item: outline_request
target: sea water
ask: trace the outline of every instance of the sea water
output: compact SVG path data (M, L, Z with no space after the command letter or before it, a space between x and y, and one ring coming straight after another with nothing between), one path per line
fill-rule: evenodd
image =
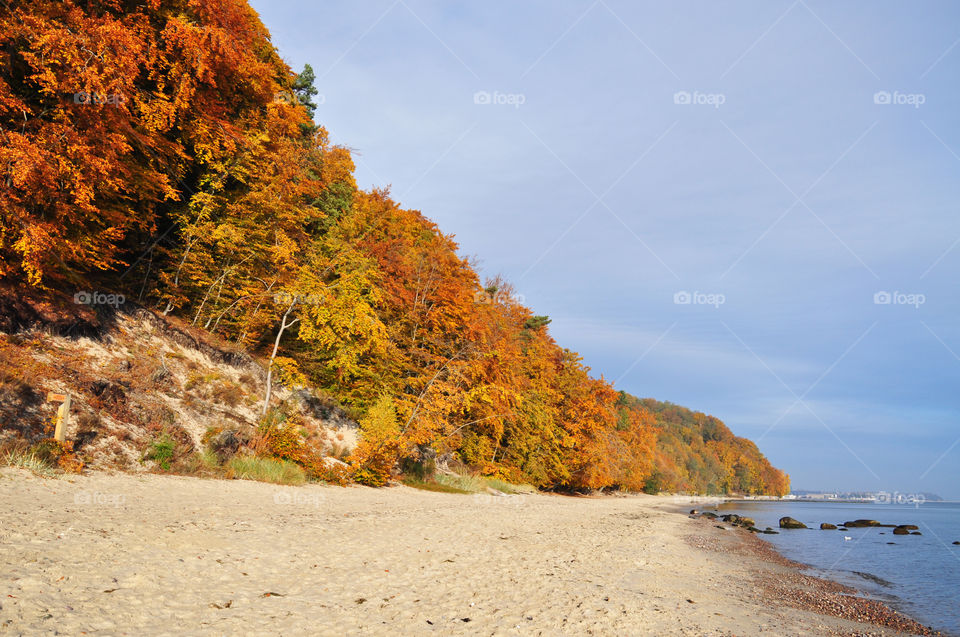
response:
M723 513L738 513L754 519L758 528L771 527L780 534L759 536L769 541L786 557L809 565L822 576L853 585L871 597L879 599L922 623L951 635L960 636L960 546L952 543L960 539L960 503L926 502L919 504L891 504L785 501L740 501L724 503L716 509ZM823 521L841 526L843 521L862 519L875 519L884 524L916 524L923 535L893 535L892 528L850 528L846 531L818 529ZM811 530L778 529L778 520L786 515L806 524Z

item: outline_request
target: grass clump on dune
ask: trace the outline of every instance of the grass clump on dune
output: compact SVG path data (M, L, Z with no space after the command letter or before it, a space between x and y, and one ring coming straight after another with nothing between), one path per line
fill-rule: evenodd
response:
M508 494L531 494L537 492L533 486L525 484L514 484L495 478L483 478L485 486Z
M288 461L257 457L245 455L237 455L230 459L226 466L228 477L287 485L300 485L306 483L306 474L300 466Z
M407 486L418 489L428 491L448 493L467 494L472 492L456 487L430 480L423 480L413 477L405 477L402 482Z
M404 484L411 487L430 491L466 494L486 492L491 489L508 494L533 494L536 490L533 486L512 484L499 479L479 476L444 473L437 473L432 476L424 477L409 475L402 480Z
M439 484L459 490L466 493L476 493L484 490L481 478L469 475L448 474L438 473L433 476L434 481Z
M54 466L38 455L34 451L27 449L13 449L6 452L0 459L0 465L28 470L37 475L48 477L54 477L57 473Z

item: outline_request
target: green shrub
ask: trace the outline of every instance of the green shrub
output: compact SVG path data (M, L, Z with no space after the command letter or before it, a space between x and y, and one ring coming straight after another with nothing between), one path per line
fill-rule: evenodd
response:
M189 475L205 477L216 477L222 475L224 471L220 465L220 461L216 453L209 450L203 450L192 454L183 461L178 468L178 473Z
M163 471L170 471L170 462L173 457L176 444L174 440L166 433L162 433L158 438L153 441L144 456L144 460L154 460Z
M402 473L421 482L433 477L435 473L436 469L435 461L431 458L424 460L417 460L409 457L401 460L400 467Z

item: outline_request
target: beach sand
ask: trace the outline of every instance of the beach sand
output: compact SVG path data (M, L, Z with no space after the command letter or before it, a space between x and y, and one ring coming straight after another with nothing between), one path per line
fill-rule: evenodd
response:
M816 613L809 609L847 596L837 586L805 576L744 530L719 530L712 521L686 516L672 498L650 496L600 497L460 495L427 492L406 488L280 487L263 483L160 476L98 473L54 479L36 477L22 470L4 469L0 478L0 631L9 634L210 635L457 635L746 635L901 634L894 630Z

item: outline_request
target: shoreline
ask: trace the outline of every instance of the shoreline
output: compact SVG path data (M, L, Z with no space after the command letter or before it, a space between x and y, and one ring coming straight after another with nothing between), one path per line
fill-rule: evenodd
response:
M38 478L22 470L0 469L0 572L5 573L0 626L14 634L173 634L185 631L195 634L435 634L440 635L629 634L750 635L756 634L861 635L935 634L879 602L855 597L853 589L799 572L804 566L780 556L770 544L744 531L720 531L711 521L691 518L676 500L647 495L580 497L539 494L527 496L461 495L421 491L402 486L379 489L314 485L286 487L263 483L169 476L94 473L56 479Z
M925 625L884 601L867 596L865 591L825 576L811 575L805 571L817 570L817 567L787 558L769 541L750 532L732 527L728 530L739 535L740 546L733 552L756 558L767 565L765 571L759 575L765 601L775 600L782 605L831 617L866 624L872 627L891 629L912 635L943 635L938 631ZM713 522L706 518L699 518L706 522Z
M863 621L919 635L937 635L945 637L960 637L959 633L927 625L911 613L909 600L900 593L887 593L880 595L856 579L871 580L885 586L892 586L873 573L850 570L838 570L796 560L782 553L775 542L764 537L759 533L751 533L727 523L730 530L742 530L745 542L761 547L758 553L768 556L768 561L794 570L799 577L799 590L790 590L777 583L770 583L771 594L784 598L784 603L800 608L809 608L836 617ZM720 515L738 512L743 515L743 509L737 510L737 504L756 504L755 500L728 498L720 506L704 509ZM833 503L838 501L810 501L811 504ZM811 588L816 589L816 596L806 589ZM851 504L868 504L860 501Z

